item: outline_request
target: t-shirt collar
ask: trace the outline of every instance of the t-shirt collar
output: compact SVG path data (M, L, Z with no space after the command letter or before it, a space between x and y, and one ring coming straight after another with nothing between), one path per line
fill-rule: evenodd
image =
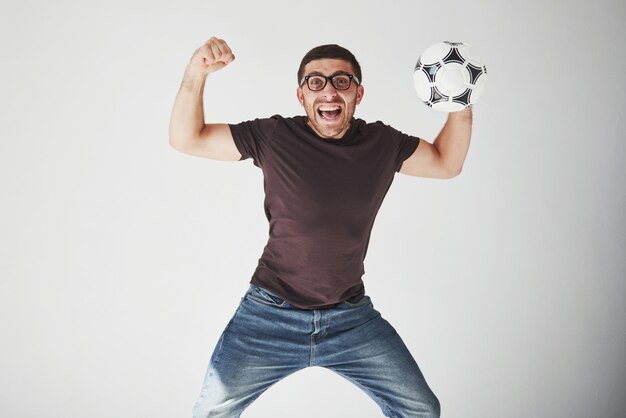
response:
M341 138L329 138L321 137L308 123L308 117L303 115L303 121L306 129L311 133L317 138L326 142L335 143L343 143L347 141L352 135L355 129L356 120L353 116L350 120L348 129L345 133Z

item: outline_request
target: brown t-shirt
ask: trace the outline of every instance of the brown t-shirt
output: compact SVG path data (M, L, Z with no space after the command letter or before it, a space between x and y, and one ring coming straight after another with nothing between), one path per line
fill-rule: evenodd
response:
M285 118L277 116L230 125L231 132L242 159L252 158L255 165L261 168L264 176L265 201L264 206L269 225L269 239L251 280L252 284L265 288L295 306L304 309L314 309L332 306L345 300L356 301L365 294L362 278L365 258L371 232L376 215L396 173L400 170L403 161L413 153L419 144L419 138L404 134L381 122L367 123L360 119L352 119L349 129L341 139L321 138L306 124L306 116Z

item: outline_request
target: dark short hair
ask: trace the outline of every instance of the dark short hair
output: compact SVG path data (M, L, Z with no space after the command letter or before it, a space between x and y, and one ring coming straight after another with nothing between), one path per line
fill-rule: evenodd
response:
M329 44L316 47L310 50L303 58L299 67L297 77L298 77L297 81L299 84L304 76L304 68L309 62L320 59L340 59L350 63L355 73L355 75L361 83L362 80L361 67L353 54L348 50L336 44Z

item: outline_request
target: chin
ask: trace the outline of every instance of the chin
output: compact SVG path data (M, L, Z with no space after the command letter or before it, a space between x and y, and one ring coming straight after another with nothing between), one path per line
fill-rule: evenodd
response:
M335 124L327 124L322 121L316 120L316 122L313 126L316 131L322 136L327 137L334 137L341 134L346 131L347 131L348 125L347 123Z
M344 128L342 127L333 128L327 127L321 127L318 125L319 126L315 126L315 130L317 131L319 135L323 137L327 137L331 138L336 137L340 135L344 132Z

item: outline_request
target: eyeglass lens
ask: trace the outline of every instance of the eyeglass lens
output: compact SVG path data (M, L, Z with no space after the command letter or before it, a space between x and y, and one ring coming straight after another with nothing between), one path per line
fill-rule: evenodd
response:
M327 77L322 76L309 76L307 80L308 85L309 89L315 91L322 90L325 86L328 78L332 81L331 82L335 89L340 90L347 90L350 86L351 82L351 78L349 75L341 74L326 78Z

